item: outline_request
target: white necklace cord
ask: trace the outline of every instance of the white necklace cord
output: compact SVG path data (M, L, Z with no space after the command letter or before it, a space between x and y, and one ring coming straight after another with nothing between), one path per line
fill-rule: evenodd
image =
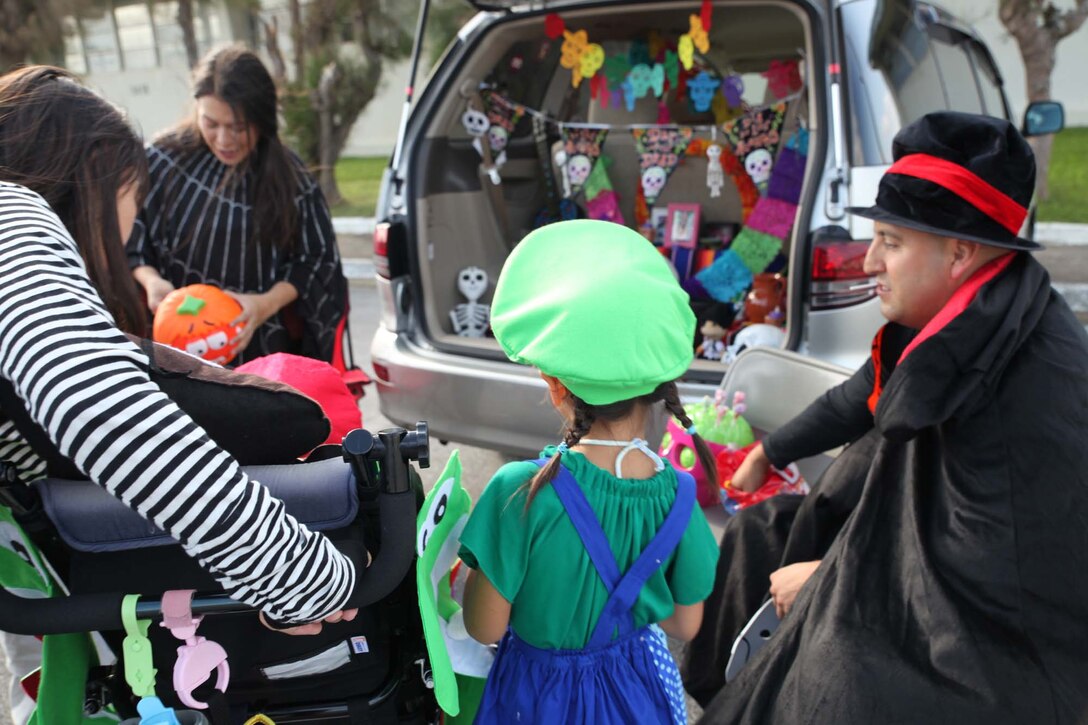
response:
M635 438L629 441L622 441L584 438L578 441L578 445L597 445L619 447L624 448L617 457L615 465L615 474L617 478L623 478L621 468L623 458L630 450L639 450L654 462L656 471L663 471L664 463L660 456L649 447L646 440L639 438Z

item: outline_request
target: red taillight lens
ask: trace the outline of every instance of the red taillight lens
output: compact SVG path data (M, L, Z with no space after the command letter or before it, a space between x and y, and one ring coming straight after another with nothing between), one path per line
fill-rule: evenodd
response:
M864 259L869 246L867 242L855 241L844 242L827 240L818 242L813 251L813 262L812 281L829 281L865 278L869 276L863 270Z
M382 222L375 225L373 236L373 261L376 273L387 280L390 276L388 258L388 244L390 224L387 222Z
M876 286L872 279L863 269L865 257L869 246L868 242L852 240L844 229L840 234L815 237L813 244L813 263L810 296L812 310L824 310L844 307L866 302L874 297Z

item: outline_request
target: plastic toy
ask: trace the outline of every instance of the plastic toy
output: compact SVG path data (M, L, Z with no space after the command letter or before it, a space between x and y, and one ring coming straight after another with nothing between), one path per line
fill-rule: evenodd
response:
M174 290L165 297L156 312L153 324L153 339L209 361L223 365L229 363L236 354L234 339L244 329L244 325L230 324L242 313L242 307L235 299L217 287L205 284L194 284Z
M419 558L416 571L418 598L426 643L430 658L435 695L439 705L447 715L445 723L472 722L494 656L492 650L478 643L469 636L464 626L462 610L452 596L449 573L456 559L460 533L467 522L471 501L460 481L461 469L459 453L455 449L433 489L426 498L417 520L417 554Z
M724 453L738 450L753 443L755 439L750 426L741 415L745 410L744 393L739 391L734 396L732 410L724 402L724 394L719 389L713 402L707 397L699 404L685 406L697 431L708 445L712 454L717 457ZM710 481L696 454L692 438L676 419L670 418L660 452L677 469L690 473L696 480L698 501L703 507L719 503L721 498L719 481Z

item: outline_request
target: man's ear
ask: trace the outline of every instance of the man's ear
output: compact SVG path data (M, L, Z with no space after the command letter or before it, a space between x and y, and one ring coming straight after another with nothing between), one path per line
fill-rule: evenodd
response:
M982 253L982 243L954 238L950 240L952 264L950 270L953 280L958 284L966 280L984 261Z

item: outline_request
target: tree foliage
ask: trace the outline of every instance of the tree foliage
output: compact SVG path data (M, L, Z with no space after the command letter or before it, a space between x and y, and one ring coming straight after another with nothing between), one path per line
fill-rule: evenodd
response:
M59 64L64 59L65 18L74 16L86 8L86 0L0 0L0 72L5 72L14 65L30 61Z
M402 16L404 4L392 0L312 0L297 17L303 25L291 28L295 57L296 78L281 77L286 135L305 162L316 168L322 188L330 204L337 204L341 199L333 170L357 118L379 89L385 61L404 58L411 51L411 36ZM279 52L266 24L266 46L274 59ZM287 69L281 55L274 65Z
M1049 0L1000 0L999 16L1004 26L1016 40L1025 68L1027 101L1051 100L1051 78L1056 60L1056 49L1059 42L1081 28L1088 16L1088 0L1073 0L1072 8L1062 9ZM1053 136L1045 136L1032 139L1037 161L1038 173L1037 190L1041 199L1048 196L1047 176Z

